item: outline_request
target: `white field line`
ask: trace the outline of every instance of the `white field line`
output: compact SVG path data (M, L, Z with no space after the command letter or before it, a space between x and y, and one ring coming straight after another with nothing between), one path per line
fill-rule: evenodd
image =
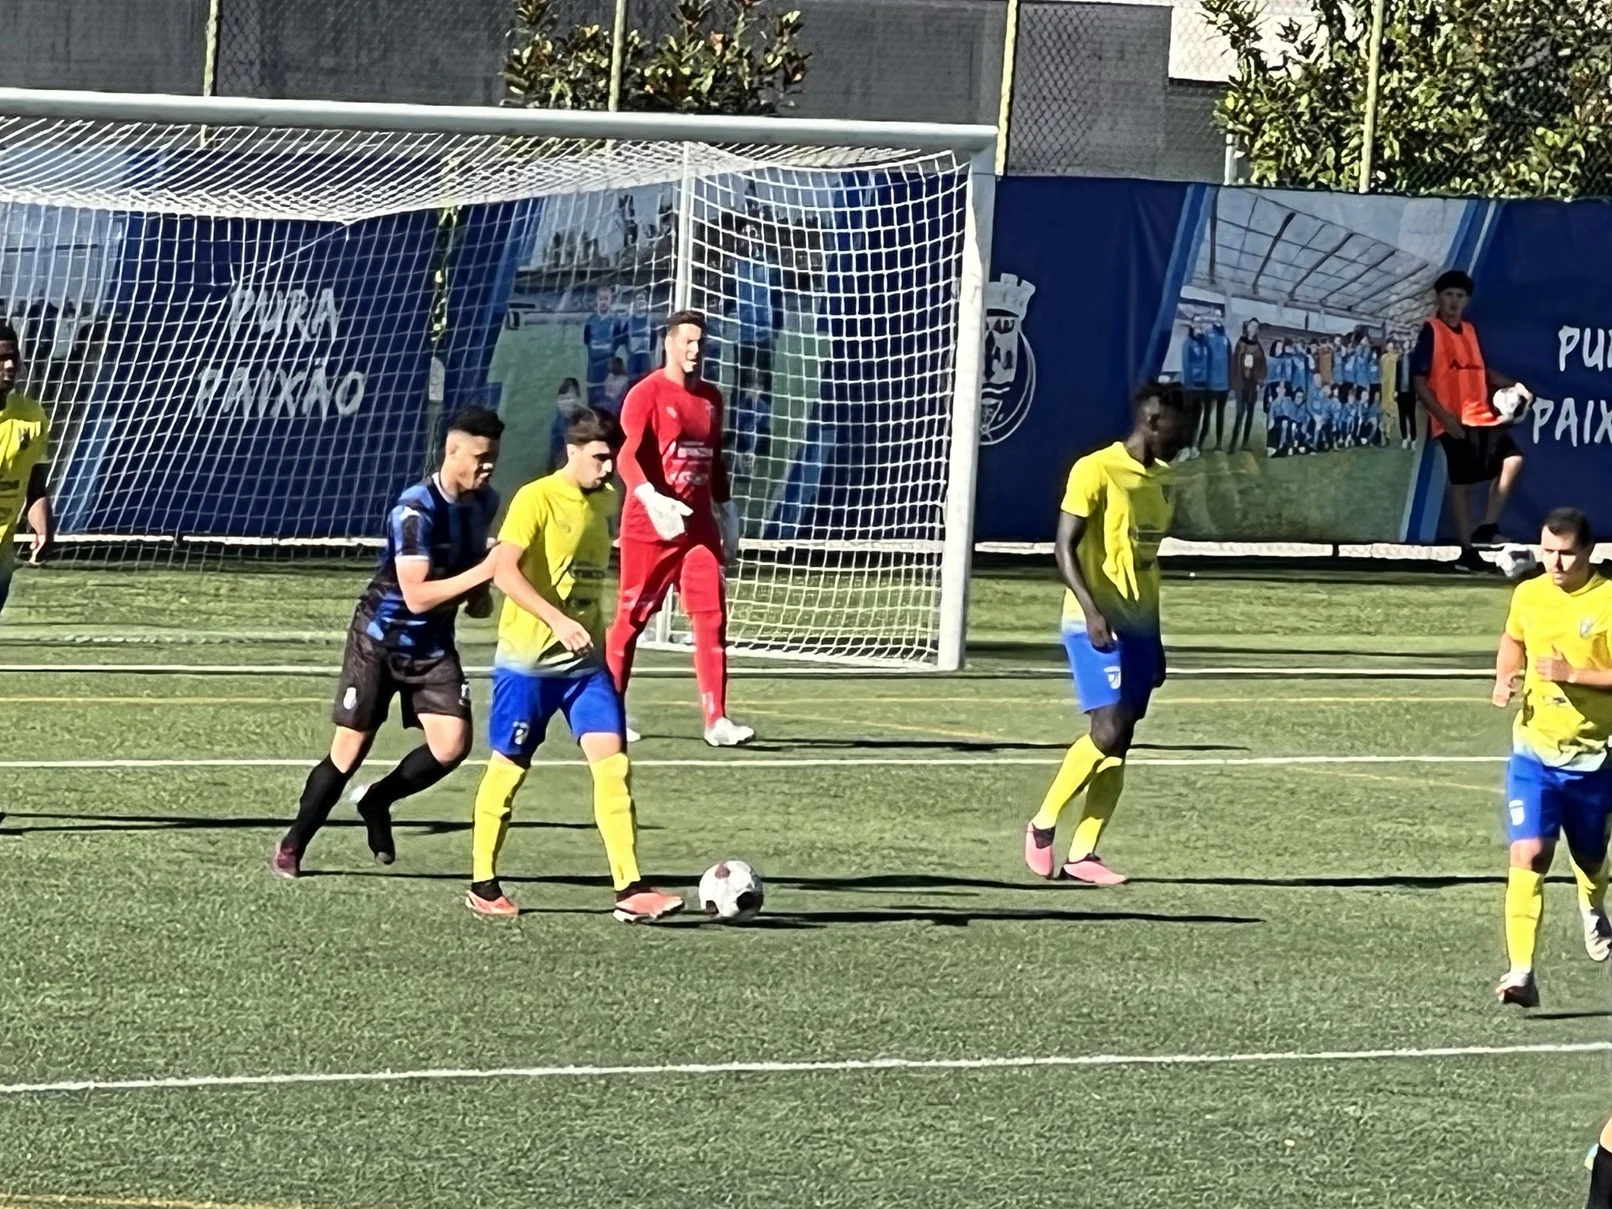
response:
M0 1097L58 1093L445 1081L527 1080L566 1078L594 1079L655 1076L766 1075L900 1071L984 1071L1059 1068L1319 1064L1402 1060L1406 1061L1528 1055L1577 1055L1612 1051L1612 1042L1586 1042L1357 1050L1262 1052L1205 1054L1041 1056L939 1059L884 1058L622 1065L567 1065L473 1069L437 1068L391 1071L182 1076L123 1079L84 1079L0 1084Z
M316 677L337 677L341 671L337 664L194 664L95 662L91 663L0 663L0 674L81 674ZM1169 670L1170 678L1373 679L1485 680L1493 677L1492 668L1408 667L1386 664L1354 667L1224 666L1176 667ZM796 678L829 677L930 680L1025 678L1068 679L1067 669L1054 665L1035 667L1010 667L943 674L923 671L809 667L729 667L731 678ZM692 670L682 667L645 667L634 669L635 678L692 678ZM466 666L467 675L482 679L491 676L492 666Z
M870 766L963 767L1013 766L1058 766L1063 760L1061 753L1042 756L832 757L759 757L738 755L703 758L646 758L633 760L635 768L719 768L724 770ZM1167 757L1137 756L1126 761L1132 766L1179 767L1269 767L1347 765L1453 765L1505 763L1505 755L1407 755L1308 755ZM0 759L0 770L99 770L187 768L308 768L307 758L214 757L200 758ZM581 759L533 760L533 767L586 767ZM465 765L485 765L486 759L470 759Z

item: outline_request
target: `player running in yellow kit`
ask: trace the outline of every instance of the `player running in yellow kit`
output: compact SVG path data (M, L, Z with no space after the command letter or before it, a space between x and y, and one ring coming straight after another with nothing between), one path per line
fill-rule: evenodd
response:
M1558 508L1546 516L1540 541L1544 573L1516 587L1497 656L1493 701L1503 707L1511 702L1521 677L1521 707L1514 724L1514 745L1506 780L1509 867L1505 903L1505 931L1510 968L1495 990L1501 1002L1532 1008L1540 1003L1533 960L1543 907L1544 887L1559 835L1565 834L1578 887L1587 951L1595 961L1606 961L1612 950L1612 927L1606 915L1608 824L1612 817L1612 766L1608 751L1612 733L1612 582L1596 572L1590 562L1594 539L1586 516L1575 508Z

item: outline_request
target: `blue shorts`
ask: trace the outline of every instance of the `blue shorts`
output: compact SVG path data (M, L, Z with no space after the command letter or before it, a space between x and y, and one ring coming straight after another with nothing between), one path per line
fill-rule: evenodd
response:
M1578 771L1547 766L1529 754L1514 753L1509 761L1506 780L1506 822L1509 841L1552 839L1565 832L1571 853L1589 862L1598 862L1607 852L1607 828L1612 816L1612 768Z
M527 763L545 736L547 725L556 711L562 712L573 737L604 732L625 739L625 711L607 669L601 668L570 675L558 674L541 675L507 668L494 668L489 743L495 752L517 763Z
M1124 702L1138 719L1144 717L1164 663L1163 643L1156 635L1115 635L1114 647L1103 652L1093 647L1084 627L1064 630L1063 640L1069 660L1079 709L1087 713Z

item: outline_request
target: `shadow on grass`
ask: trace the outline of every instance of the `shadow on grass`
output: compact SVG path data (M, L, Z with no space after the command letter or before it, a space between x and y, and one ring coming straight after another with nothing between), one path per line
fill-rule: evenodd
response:
M1154 912L1096 911L1049 908L977 908L973 909L905 905L856 909L788 912L770 911L739 924L719 924L695 912L686 912L654 925L658 927L722 927L747 930L810 930L836 926L897 923L925 923L945 927L965 927L978 922L1048 922L1081 923L1132 922L1168 924L1251 925L1265 922L1257 917L1208 914L1177 914ZM584 908L522 908L521 915L583 915L599 913Z
M98 815L44 812L2 812L0 816L0 837L44 833L240 830L281 831L290 825L291 815L271 818L163 815ZM471 831L471 820L418 820L394 819L394 829L405 834L428 836L462 833ZM556 821L515 819L509 824L514 829L524 829L593 831L596 827L592 821ZM362 829L365 825L359 817L328 820L321 829ZM640 831L658 830L656 826L640 824ZM19 824L16 820L51 820L41 824L26 822Z

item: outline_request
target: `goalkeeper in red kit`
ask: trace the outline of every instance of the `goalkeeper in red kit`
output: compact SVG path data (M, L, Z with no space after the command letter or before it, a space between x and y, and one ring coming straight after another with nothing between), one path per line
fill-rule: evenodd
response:
M718 388L701 379L705 318L699 312L683 311L671 315L664 340L665 366L638 382L626 395L619 418L624 438L617 469L627 489L620 529L619 601L606 640L608 668L620 695L625 696L638 638L674 583L693 630L695 668L704 716L704 738L712 747L738 746L755 737L752 729L735 723L726 715L726 616L722 566L738 552L739 524L722 455L722 397Z

